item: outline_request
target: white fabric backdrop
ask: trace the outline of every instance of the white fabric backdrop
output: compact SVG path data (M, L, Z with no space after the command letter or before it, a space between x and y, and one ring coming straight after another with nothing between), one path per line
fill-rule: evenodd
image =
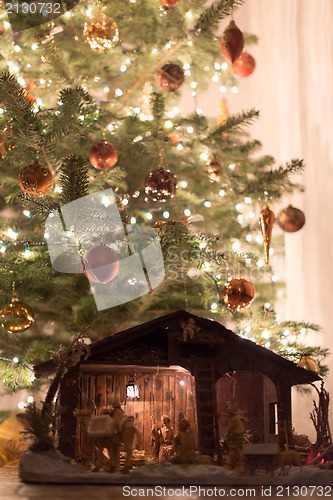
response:
M330 348L333 353L333 332L331 327L333 306L333 227L331 219L333 214L333 0L247 0L246 4L235 15L235 21L241 30L256 33L260 43L247 49L256 58L257 68L253 75L239 82L239 94L231 99L232 112L254 107L260 110L261 118L253 130L253 136L262 141L264 153L273 155L279 164L294 157L303 158L307 166L301 180L305 188L305 193L286 199L285 207L289 203L303 210L306 216L306 224L302 230L293 234L285 234L287 297L284 319L304 320L319 323L324 331L306 340ZM314 427L308 416L312 408L312 398L294 397L293 420L297 432L314 436ZM333 366L326 385L333 402ZM332 427L333 405L330 406ZM331 356L328 364L332 364Z

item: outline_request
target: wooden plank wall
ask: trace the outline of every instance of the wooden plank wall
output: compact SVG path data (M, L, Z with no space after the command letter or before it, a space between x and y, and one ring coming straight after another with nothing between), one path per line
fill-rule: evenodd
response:
M81 388L80 409L85 408L88 400L93 398L97 407L97 413L104 408L111 408L114 400L120 401L125 413L134 417L134 421L143 438L143 446L147 454L151 454L150 442L151 432L151 424L150 417L154 415L156 424L160 427L162 415L167 415L171 420L172 427L177 431L179 422L184 418L189 419L197 445L197 426L195 400L195 390L194 377L189 373L181 373L166 369L160 370L156 369L156 372L151 372L137 376L136 381L139 388L140 398L134 401L126 399L126 385L129 379L129 373L84 373L81 377ZM78 444L81 439L79 425L76 436ZM180 385L179 381L184 381L184 385Z

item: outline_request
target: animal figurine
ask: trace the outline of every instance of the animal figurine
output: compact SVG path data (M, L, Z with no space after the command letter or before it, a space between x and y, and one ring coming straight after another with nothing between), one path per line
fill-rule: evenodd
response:
M280 470L279 475L288 475L291 468L291 466L299 466L301 472L302 471L301 456L302 455L295 450L293 449L285 449L287 450L281 452L280 457Z
M193 339L195 335L200 329L195 323L195 320L192 318L188 318L187 322L181 321L180 324L181 327L183 332L183 341L185 341L185 342L189 339Z
M132 459L134 438L137 437L137 447L141 448L141 435L137 429L131 417L126 416L120 407L116 407L105 415L96 416L91 420L91 424L88 428L88 433L93 439L97 450L95 466L91 469L95 472L100 470L104 462L104 457L103 450L107 449L109 457L107 464L107 470L110 472L116 472L120 467L120 447L123 443L126 454L125 464L121 472L128 473L132 466ZM104 417L104 423L97 423L95 432L93 429L94 420L97 422L98 417Z

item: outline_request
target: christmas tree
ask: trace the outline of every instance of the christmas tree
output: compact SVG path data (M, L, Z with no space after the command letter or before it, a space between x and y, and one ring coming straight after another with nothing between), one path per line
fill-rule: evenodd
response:
M247 76L254 70L254 60L245 50L255 37L240 30L233 19L242 0L217 0L209 6L202 0L113 0L105 1L52 3L53 11L32 12L32 2L27 13L19 3L3 23L0 36L1 224L1 298L0 365L1 377L9 392L33 384L32 365L51 356L56 344L68 344L77 333L95 340L180 308L230 324L235 332L283 355L309 369L325 374L325 349L302 345L297 336L318 325L279 319L273 309L280 287L274 270L274 248L281 248L282 233L272 237L274 204L299 186L292 179L304 169L302 159L286 159L285 165L276 165L272 157L260 154L260 143L249 136L249 127L260 114L254 109L229 117L225 100L221 100L219 115L213 119L206 117L196 104L197 95L212 81L219 85L222 92L236 87L239 76ZM123 238L113 217L105 217L105 209L114 208L113 194L117 204L117 215L127 238L138 233L140 248L157 234L163 256L164 279L133 300L120 299L111 307L96 307L96 293L106 285L127 281L126 287L146 288L147 268L139 279L122 265ZM78 212L87 228L83 237L65 220L64 207L97 193L103 206ZM59 224L63 244L72 251L63 253L60 264L55 263L50 251L52 225L50 215ZM287 210L277 218L285 231L300 230L302 215ZM193 95L194 111L188 114L178 106L183 91ZM95 269L108 263L108 274L100 276ZM222 36L217 34L220 22L224 29Z

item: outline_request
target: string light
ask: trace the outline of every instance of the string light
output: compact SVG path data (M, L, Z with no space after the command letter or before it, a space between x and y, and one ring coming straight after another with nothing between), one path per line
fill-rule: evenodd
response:
M191 212L187 207L184 211L185 216L189 217L191 214Z
M168 211L166 209L163 213L163 217L167 219L167 217L168 219L170 215Z
M153 216L150 212L148 212L146 213L146 217L148 220L152 220Z

